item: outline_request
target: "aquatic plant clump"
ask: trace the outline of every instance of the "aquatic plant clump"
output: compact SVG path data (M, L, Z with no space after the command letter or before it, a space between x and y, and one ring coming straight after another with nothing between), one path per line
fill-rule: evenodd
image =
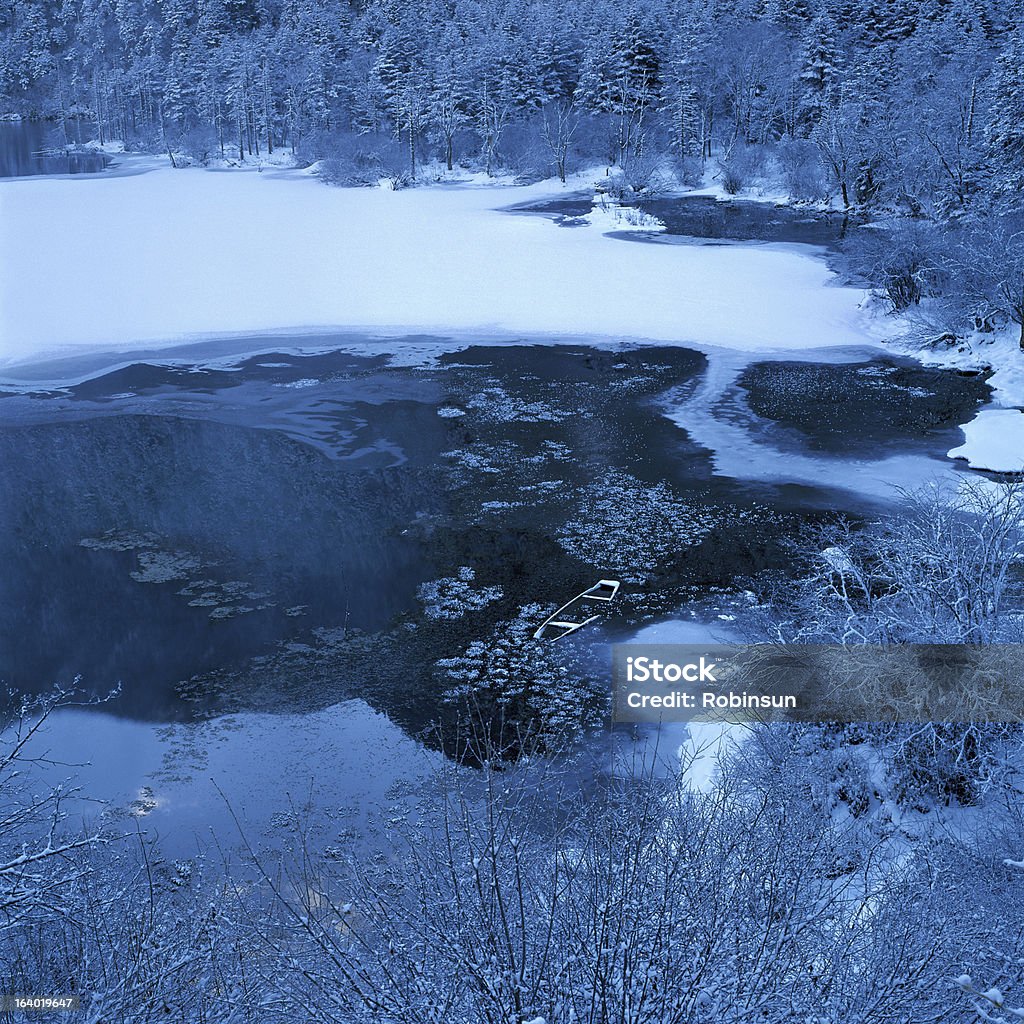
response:
M497 586L474 587L475 571L469 567L461 567L455 577L447 577L422 584L417 590L417 597L424 606L424 614L430 619L458 619L470 612L477 611L502 598L504 590Z
M526 401L509 393L504 387L492 386L485 389L467 403L467 408L473 409L481 418L494 422L543 422L558 423L572 418L575 414L572 410L558 408L539 401Z
M536 629L552 608L532 603L521 608L515 618L501 623L484 639L473 641L459 655L438 660L434 666L447 686L443 698L448 705L467 701L479 708L492 709L495 717L535 729L538 735L563 739L600 724L606 716L608 695L589 678L582 660L582 650L569 641L556 644L532 639Z
M643 583L681 548L700 543L721 520L722 512L710 506L693 504L682 500L664 483L650 485L626 473L612 471L581 491L579 514L560 529L556 538L566 551L583 561L628 582Z

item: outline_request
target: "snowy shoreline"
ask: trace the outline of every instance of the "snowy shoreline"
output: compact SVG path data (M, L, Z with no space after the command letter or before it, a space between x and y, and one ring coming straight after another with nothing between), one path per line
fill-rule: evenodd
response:
M624 226L618 205L596 208L586 227L563 230L542 216L508 216L509 207L599 187L605 178L595 171L527 186L460 182L396 191L324 186L309 169L170 169L151 159L128 157L116 171L78 178L24 178L0 182L5 254L0 269L0 378L34 384L91 375L133 359L236 357L283 345L305 352L352 345L395 351L396 359L420 359L479 340L514 343L519 339L616 344L673 343L696 349L828 358L828 351L899 349L903 323L871 313L864 289L845 286L820 258L796 246L667 247L623 244L608 233ZM990 351L906 353L932 364L958 368L993 361L995 398L965 429L965 443L948 454L977 468L1011 472L1024 462L1024 416L1011 412L1024 403L1024 373L1018 356L996 344ZM778 203L780 197L748 197L748 201ZM715 188L686 194L713 195Z
M984 347L970 347L964 352L944 353L930 352L914 354L923 362L945 367L968 368L990 366L994 372L988 381L993 390L992 400L978 412L974 419L962 427L965 437L964 443L948 452L950 458L965 461L970 468L1000 473L1019 473L1024 471L1024 354L1017 342L1018 329L1014 326L984 343Z

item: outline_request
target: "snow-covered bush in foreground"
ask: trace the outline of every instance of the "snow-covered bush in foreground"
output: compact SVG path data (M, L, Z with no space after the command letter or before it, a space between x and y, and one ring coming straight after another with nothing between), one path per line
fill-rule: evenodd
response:
M83 876L79 861L83 853L106 842L99 834L72 832L68 827L68 804L74 801L79 791L72 785L36 789L32 784L30 771L36 762L58 756L51 753L41 754L35 750L35 741L53 710L74 701L69 691L58 690L36 698L22 698L8 692L0 702L0 934L9 934L38 922L66 915Z
M932 486L905 495L900 510L864 527L844 522L804 537L798 552L802 567L797 577L771 581L762 596L763 619L755 628L755 638L817 644L987 644L1020 642L1024 625L1024 491L1019 483L994 484L982 480L951 490ZM925 808L935 802L973 804L1010 772L1024 740L1020 727L991 724L946 724L930 722L918 725L893 724L865 727L890 772L898 800L906 806ZM902 719L913 723L915 692L909 692ZM986 721L983 693L979 692L978 722ZM879 681L865 678L862 689ZM1007 656L1012 672L1016 656ZM895 691L885 689L887 703Z
M642 769L599 780L587 798L549 766L533 763L500 772L489 766L468 779L455 768L447 774L433 819L397 829L389 863L319 871L312 864L278 889L279 909L305 937L304 953L280 979L313 1006L329 1005L340 1020L517 1024L539 1018L550 1024L663 1024L871 1020L876 1017L914 1024L973 1021L972 1008L960 1005L948 981L968 969L999 975L1007 992L1018 985L1020 892L1007 892L1007 870L985 851L951 842L927 841L918 849L838 815L829 803L812 798L822 781L800 750L797 730L772 729L738 773L726 763L717 790L697 795L674 779L657 779Z
M171 1021L181 1024L322 1024L638 1024L735 1024L891 1020L909 1024L969 1024L984 1010L997 1024L1010 1024L1020 1000L1024 897L1015 860L1024 848L1020 813L994 808L969 838L922 834L914 845L870 815L842 815L827 788L827 754L809 756L803 729L766 726L752 746L722 764L716 789L697 794L685 785L685 770L670 778L633 763L608 773L570 759L529 758L500 770L487 758L477 771L449 763L414 816L391 819L389 853L373 858L321 857L299 837L295 852L271 868L250 847L251 863L212 883L202 863L166 864L154 846L138 841L88 850L72 861L74 880L56 905L41 899L33 916L0 925L4 981L20 992L80 992L87 1023ZM20 847L10 828L0 838L0 861ZM30 836L43 819L29 815L18 824Z
M996 485L984 480L963 483L956 489L931 486L904 494L899 510L862 529L846 521L803 540L802 574L778 587L771 593L771 634L789 642L830 643L990 643L1019 641L1024 633L1024 486L1018 483Z
M237 968L255 944L248 928L239 927L238 904L228 899L233 887L225 882L207 887L195 865L163 863L156 846L142 836L76 827L73 821L84 797L72 782L54 787L40 782L35 769L60 763L60 752L44 747L46 720L58 708L81 703L73 692L57 690L34 699L7 694L0 704L0 991L28 995L78 995L83 1003L74 1020L90 1024L129 1024L161 1020L187 1024L262 1019L257 1008L266 991ZM20 1021L31 1017L4 1014L4 1020Z
M1024 1007L1012 1008L1006 1005L1006 998L998 987L993 986L984 990L976 986L970 975L962 975L955 979L955 984L966 994L977 1014L977 1019L996 1024L1008 1024L1012 1021L1024 1020Z

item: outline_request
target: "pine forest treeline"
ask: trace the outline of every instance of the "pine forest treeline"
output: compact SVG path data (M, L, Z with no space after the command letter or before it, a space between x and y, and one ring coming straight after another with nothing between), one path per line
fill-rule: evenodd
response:
M895 309L917 308L923 297L945 297L930 311L936 334L1019 323L1024 344L1024 224L1019 209L1024 188L1024 4L1016 0L600 0L571 6L534 0L95 0L0 0L0 112L53 119L72 141L88 138L200 160L261 158L286 148L306 162L322 160L324 177L352 184L388 176L401 185L423 177L427 168L464 166L535 177L559 175L598 159L620 168L619 179L641 190L667 169L674 181L695 182L709 166L730 191L771 179L796 200L830 199L853 212L888 216L899 225L859 255L867 274Z
M383 0L365 5L329 0L5 0L0 6L0 105L21 115L90 119L97 139L245 156L305 145L314 157L332 133L400 140L412 175L423 158L477 159L489 170L534 138L559 171L570 152L587 150L624 166L652 152L683 160L716 154L727 160L744 147L788 140L812 140L844 202L865 204L883 196L950 209L965 208L988 177L1010 192L1017 186L1024 143L1024 76L1017 4L975 0L666 0L604 0L569 6L525 0L433 0L412 4Z

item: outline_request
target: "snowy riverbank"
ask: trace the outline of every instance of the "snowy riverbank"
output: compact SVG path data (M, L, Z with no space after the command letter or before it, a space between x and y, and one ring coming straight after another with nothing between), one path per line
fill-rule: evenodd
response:
M993 401L978 413L974 419L963 427L965 443L949 451L949 457L964 460L973 468L1004 472L1021 472L1024 468L1024 355L1018 344L1019 330L1014 326L994 337L976 339L970 350L953 356L932 356L931 360L940 365L990 365L994 371L988 382L993 389Z

